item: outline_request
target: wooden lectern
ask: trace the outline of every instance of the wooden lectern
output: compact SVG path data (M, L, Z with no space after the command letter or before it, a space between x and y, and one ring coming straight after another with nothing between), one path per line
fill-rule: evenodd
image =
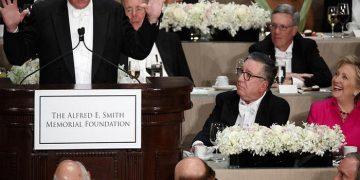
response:
M58 163L64 159L71 159L81 161L90 172L92 179L99 180L160 180L173 179L174 167L181 157L181 151L180 147L181 137L181 125L184 118L184 111L191 108L192 104L190 98L190 93L193 87L193 83L186 78L180 77L166 77L162 78L148 78L148 84L134 84L86 85L82 86L72 85L14 85L5 80L0 80L0 179L7 180L48 180L52 179ZM37 151L33 150L34 132L33 121L34 123L34 91L38 89L131 89L133 88L142 89L142 149L136 149L86 150L55 150Z

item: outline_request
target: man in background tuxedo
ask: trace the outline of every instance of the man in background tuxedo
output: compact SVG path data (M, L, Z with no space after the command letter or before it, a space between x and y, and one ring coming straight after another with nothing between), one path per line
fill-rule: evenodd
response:
M117 68L102 60L90 52L86 48L82 43L73 51L71 50L76 46L79 41L78 28L85 27L84 41L89 49L117 65L120 58L120 52L132 57L140 59L146 57L149 53L158 33L158 17L160 16L163 0L152 0L147 4L141 6L145 8L147 17L139 31L134 31L125 14L122 5L112 0L48 0L36 1L33 5L28 16L29 11L26 10L19 13L16 0L13 3L9 0L3 2L4 7L0 9L6 28L4 35L4 48L9 62L15 65L20 65L35 55L38 55L40 62L40 67L47 66L40 70L40 84L56 83L79 84L104 83L116 83L117 77ZM50 62L60 56L63 56L60 60Z
M156 41L153 45L150 54L144 59L140 63L140 80L145 82L145 77L151 76L145 69L147 64L150 64L155 61L162 62L163 66L163 76L183 76L187 77L192 81L193 81L187 62L185 56L182 46L177 34L169 32L165 32L164 30L160 30L157 37ZM142 3L144 3L144 0L123 0L123 4L126 14L129 18L131 24L135 30L139 30L145 18L146 14L145 10L141 6ZM123 55L121 57L121 62L128 62L128 59L132 61L133 59ZM125 65L127 68L127 63Z
M242 127L248 127L257 122L260 125L269 127L275 123L281 125L285 124L288 120L290 109L289 104L283 99L272 94L270 89L276 74L276 69L274 61L271 60L268 55L257 52L252 52L245 61L242 69L238 69L237 73L238 77L236 86L238 90L234 91L230 91L221 93L216 96L216 104L212 112L206 121L202 129L193 140L193 146L202 145L210 146L214 145L210 142L209 137L211 123L222 123L226 126L238 125Z
M285 61L286 65L286 75L284 84L295 84L300 87L303 86L310 86L317 85L321 87L327 87L331 85L332 74L324 60L320 55L315 41L308 38L304 38L298 33L299 13L294 8L294 7L288 4L281 4L273 10L271 17L271 22L270 26L271 32L264 40L254 44L249 48L249 52L257 52L257 51L269 54L274 61Z

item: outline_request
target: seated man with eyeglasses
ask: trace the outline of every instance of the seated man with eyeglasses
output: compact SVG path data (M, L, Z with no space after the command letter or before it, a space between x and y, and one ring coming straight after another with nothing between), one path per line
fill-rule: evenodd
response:
M217 122L222 123L226 126L238 125L242 127L248 127L257 122L260 125L269 127L273 124L277 124L281 125L286 124L289 116L290 108L288 102L285 100L272 94L270 89L277 72L274 61L267 55L259 52L252 52L243 63L243 68L237 70L237 90L220 93L216 97L216 104L212 112L206 121L202 129L196 136L193 141L193 147L199 145L213 146L209 139L210 129L211 123Z
M306 86L310 87L316 85L323 87L327 87L331 85L331 81L332 75L327 65L324 60L320 55L315 41L311 39L302 37L298 32L299 14L294 8L294 7L288 4L281 4L273 10L271 17L271 22L270 27L271 33L262 41L252 45L249 49L249 52L262 52L270 55L272 59L278 62L285 62L285 67L286 75L284 84L295 84L299 87Z

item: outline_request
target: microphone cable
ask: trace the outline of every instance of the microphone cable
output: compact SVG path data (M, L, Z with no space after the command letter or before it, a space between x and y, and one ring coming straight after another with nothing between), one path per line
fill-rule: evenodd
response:
M59 56L55 58L43 66L42 66L38 69L25 76L20 82L19 84L22 85L23 81L25 80L32 75L39 71L43 69L54 62L66 56L71 53L72 53L72 51L76 49L79 45L81 41L80 42L80 37L79 40L76 46L70 50Z
M119 67L109 60L101 56L87 47L87 46L84 39L85 29L84 27L78 29L79 37L79 42L82 41L86 49L92 53L97 57L104 61L120 70L128 75L131 79L135 79L139 84L142 84L138 78L132 75L125 70Z

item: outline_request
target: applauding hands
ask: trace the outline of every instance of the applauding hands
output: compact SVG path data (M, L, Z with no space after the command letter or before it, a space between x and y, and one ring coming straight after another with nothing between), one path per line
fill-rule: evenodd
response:
M147 17L150 23L153 24L157 22L160 15L162 11L162 7L164 3L165 0L149 0L148 4L145 3L141 4L141 7L145 8L146 14L147 12Z
M29 10L27 9L21 12L20 13L18 8L17 1L18 0L13 0L13 2L10 1L12 0L1 0L4 7L2 9L0 6L0 11L1 15L3 18L4 23L8 32L14 32L17 28L19 24L29 12Z

